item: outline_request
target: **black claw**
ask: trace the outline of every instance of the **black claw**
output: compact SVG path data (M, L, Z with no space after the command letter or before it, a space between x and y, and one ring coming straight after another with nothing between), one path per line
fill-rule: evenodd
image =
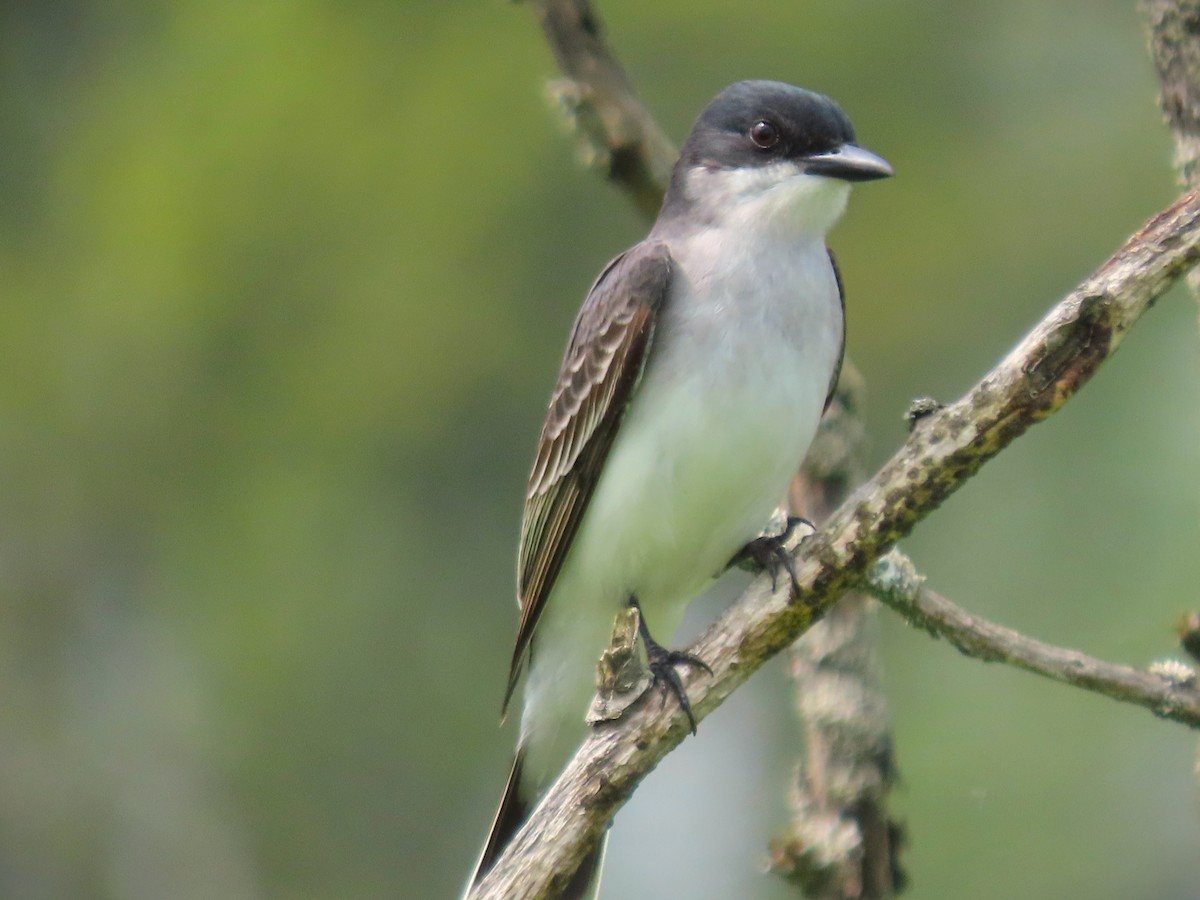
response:
M789 538L797 525L803 525L814 531L816 530L816 525L810 520L804 517L789 515L787 521L787 525L783 534L783 540Z
M789 515L786 528L781 534L756 538L745 545L730 562L730 566L750 560L759 568L767 571L771 576L773 593L777 588L777 577L781 569L787 573L791 582L793 595L798 594L800 589L793 558L786 545L796 527L802 524L815 531L813 523L805 518Z
M695 736L697 729L697 724L685 690L676 668L680 665L687 665L702 669L712 676L712 669L700 658L684 651L670 650L660 644L650 635L636 597L630 596L629 605L639 611L638 629L646 650L648 666L655 682L663 686L666 691L673 695L688 719L691 733Z

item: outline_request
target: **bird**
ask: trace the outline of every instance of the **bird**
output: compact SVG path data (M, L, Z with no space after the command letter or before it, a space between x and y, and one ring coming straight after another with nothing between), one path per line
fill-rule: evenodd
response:
M541 430L524 503L518 554L519 622L504 699L505 710L524 675L520 736L503 797L467 890L480 882L587 734L585 715L595 688L596 663L609 641L616 615L631 604L639 609L640 634L654 678L676 697L696 729L676 665L706 666L695 656L667 649L653 635L669 640L687 605L749 547L761 558L766 527L807 451L837 382L845 345L842 280L825 238L846 207L851 184L890 177L892 166L858 144L850 120L833 99L780 81L747 80L725 87L701 112L682 147L656 220L646 238L610 261L592 285L576 318ZM565 899L596 897L604 851L603 837L559 894Z

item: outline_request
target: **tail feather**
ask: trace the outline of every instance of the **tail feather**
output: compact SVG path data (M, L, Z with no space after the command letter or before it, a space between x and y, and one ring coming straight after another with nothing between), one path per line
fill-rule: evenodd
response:
M502 798L492 823L487 840L468 885L468 893L481 881L494 866L502 852L531 813L534 803L526 797L521 785L524 759L522 749L517 749ZM594 900L598 894L601 870L607 843L606 833L594 848L586 855L562 892L558 895L561 900Z
M521 795L521 785L524 754L518 746L500 803L490 828L488 837L470 882L472 887L479 883L494 865L500 854L518 830L530 813L530 805Z

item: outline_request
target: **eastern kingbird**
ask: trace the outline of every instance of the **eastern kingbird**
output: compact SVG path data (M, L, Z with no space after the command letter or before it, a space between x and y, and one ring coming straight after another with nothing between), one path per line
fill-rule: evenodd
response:
M889 163L859 146L846 114L829 98L785 83L744 80L721 91L705 109L685 141L657 220L647 238L610 262L591 288L574 325L539 441L525 501L518 559L519 625L504 705L527 668L519 742L507 787L471 884L482 878L582 741L599 658L609 641L615 616L626 603L640 606L650 666L691 715L673 665L703 661L665 650L648 635L671 636L688 602L715 580L766 525L807 451L837 379L844 348L843 301L838 273L824 238L846 207L851 183L891 176ZM603 841L582 865L562 897L595 896Z

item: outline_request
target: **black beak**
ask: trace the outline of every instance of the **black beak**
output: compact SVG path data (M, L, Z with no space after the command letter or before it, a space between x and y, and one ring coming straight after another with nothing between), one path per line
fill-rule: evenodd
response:
M847 143L830 152L814 154L804 158L803 163L806 173L819 175L851 182L860 182L880 179L892 176L894 171L886 160L856 145Z

